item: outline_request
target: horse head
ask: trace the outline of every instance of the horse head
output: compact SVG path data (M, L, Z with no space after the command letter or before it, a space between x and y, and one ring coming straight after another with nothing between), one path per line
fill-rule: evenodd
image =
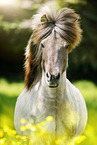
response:
M29 41L26 51L26 61L25 63L26 73L25 75L26 85L28 88L28 89L35 85L41 78L42 77L42 73L44 70L46 81L49 87L58 87L60 83L61 77L63 72L66 71L68 64L68 52L69 54L72 50L74 48L80 43L82 30L81 29L79 23L79 15L74 12L74 10L66 8L64 8L55 13L51 12L52 13L46 12L44 13L39 15L33 16L36 18L32 21L35 22L35 20L37 24L34 26L33 33Z

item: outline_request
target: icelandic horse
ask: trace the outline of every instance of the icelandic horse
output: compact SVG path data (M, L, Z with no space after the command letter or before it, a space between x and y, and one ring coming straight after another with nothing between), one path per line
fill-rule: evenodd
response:
M23 118L31 123L31 119L34 120L34 125L41 124L41 122L45 121L48 116L53 116L53 121L49 124L45 125L45 130L52 134L55 138L55 140L65 138L58 145L66 145L70 142L74 143L73 142L74 137L78 136L82 134L85 128L87 121L87 111L85 102L83 97L79 90L72 84L70 82L66 77L66 71L68 64L68 54L80 43L82 31L80 27L79 20L79 15L75 13L75 11L71 9L67 8L61 8L58 12L48 11L35 15L33 19L33 32L30 38L26 49L25 58L26 59L25 64L25 83L26 87L25 88L18 98L16 103L14 119L15 127L17 131L20 135L25 135L29 136L31 131L27 130L21 132L21 124L20 120ZM39 135L36 140L31 142L31 144L36 145L40 144L47 145L54 145L56 142L51 143L49 138L43 141L43 134L42 134L39 142L38 139ZM35 135L34 137L33 139L35 139Z

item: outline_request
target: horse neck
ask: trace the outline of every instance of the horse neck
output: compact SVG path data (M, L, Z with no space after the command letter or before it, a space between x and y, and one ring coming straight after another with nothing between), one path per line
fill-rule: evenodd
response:
M58 87L56 88L49 88L47 84L45 78L46 80L45 75L45 73L43 73L42 80L42 87L41 85L42 89L42 92L44 97L51 98L57 97L55 96L59 94L60 94L60 97L64 96L61 94L65 93L63 92L66 91L66 71L62 74L60 83Z

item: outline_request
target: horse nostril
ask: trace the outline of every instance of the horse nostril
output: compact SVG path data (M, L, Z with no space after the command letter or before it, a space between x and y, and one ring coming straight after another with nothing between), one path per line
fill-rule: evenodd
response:
M57 77L56 75L56 80L59 80L60 78L60 73L58 73Z
M50 76L48 72L47 71L46 75L48 79L49 77Z
M56 76L52 74L51 75L48 71L46 74L46 76L48 81L50 81L57 82L60 78L60 74L59 72L57 76Z

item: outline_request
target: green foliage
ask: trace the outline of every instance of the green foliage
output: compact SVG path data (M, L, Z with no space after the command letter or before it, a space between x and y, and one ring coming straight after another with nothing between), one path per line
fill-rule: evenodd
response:
M15 61L19 61L23 60L24 56L23 58L24 53L24 49L27 44L27 42L31 34L31 28L28 28L22 27L22 23L18 22L12 22L14 23L7 22L2 20L2 16L1 15L0 28L0 37L1 35L0 42L1 47L0 52L1 59L3 56L3 59L8 60Z
M22 1L18 0L18 5L14 6L0 6L0 56L2 59L0 60L4 60L8 63L9 62L22 62L24 59L24 51L28 41L32 32L31 23L32 15L35 14L35 13L40 5L44 0L40 0L40 2L38 3L34 1L33 2L29 1L26 1L26 5L25 6L25 1ZM29 3L31 2L31 4L29 7ZM27 4L28 6L28 7L26 6Z

